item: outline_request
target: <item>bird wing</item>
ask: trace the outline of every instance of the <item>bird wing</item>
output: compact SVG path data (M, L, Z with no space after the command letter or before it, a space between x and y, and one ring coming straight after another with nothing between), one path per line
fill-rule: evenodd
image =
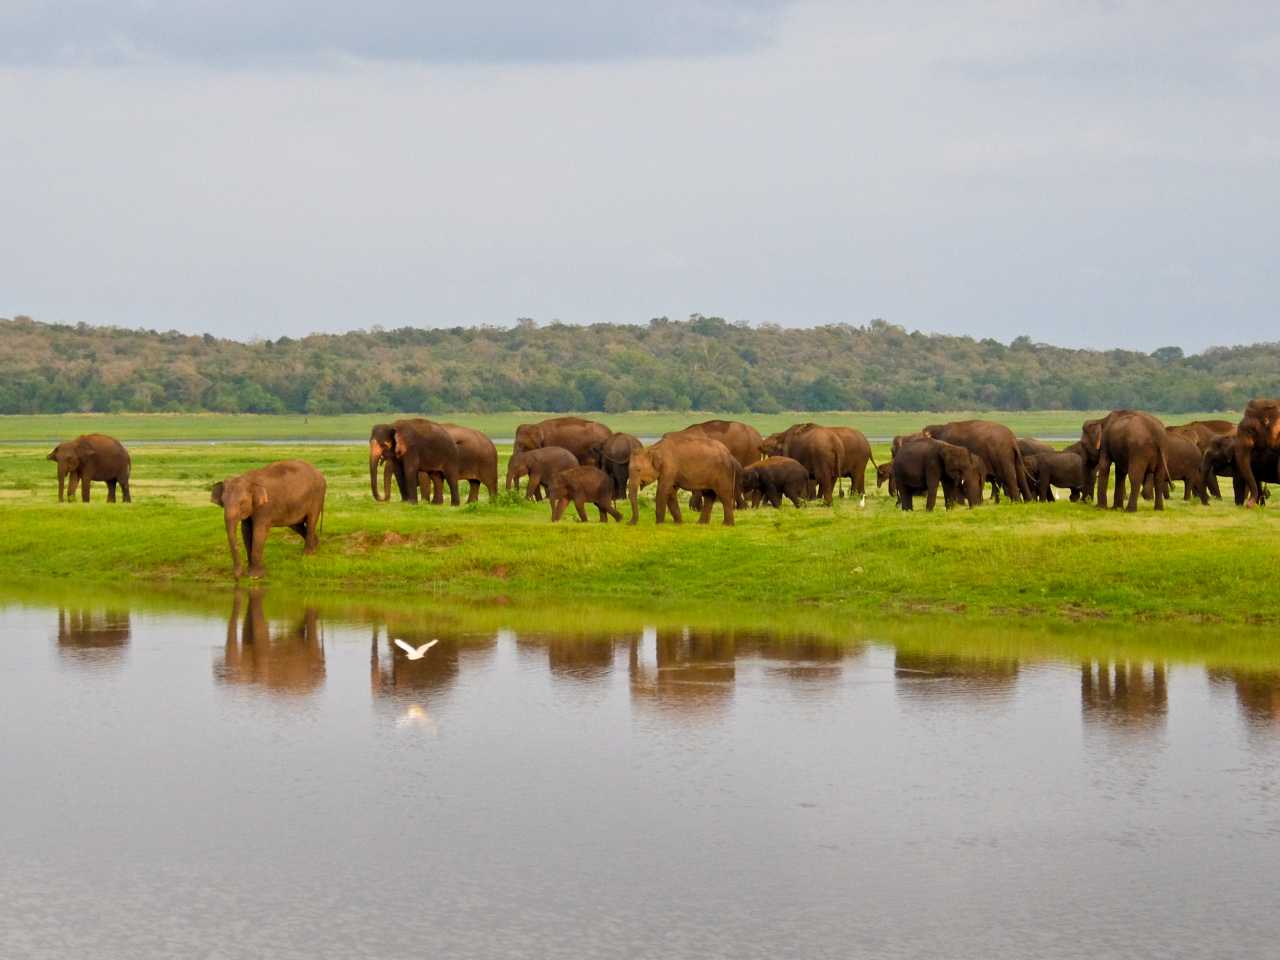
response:
M416 652L415 648L401 639L397 638L394 641L396 645L400 647L404 651L409 654L412 654Z
M425 654L425 652L438 643L438 638L432 640L418 648L417 652L419 656Z

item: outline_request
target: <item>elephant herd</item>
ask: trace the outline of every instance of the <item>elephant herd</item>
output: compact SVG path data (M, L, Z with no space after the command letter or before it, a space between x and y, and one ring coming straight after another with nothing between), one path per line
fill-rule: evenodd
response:
M678 493L684 490L703 524L719 503L725 525L733 525L737 509L820 499L829 506L844 477L864 505L867 464L906 511L920 495L932 511L941 487L945 506L981 504L987 483L997 502L1002 494L1013 501L1054 500L1053 488L1070 490L1071 501L1091 500L1106 508L1110 470L1115 467L1114 507L1135 511L1140 494L1161 510L1175 480L1183 482L1185 499L1221 497L1218 478L1231 478L1237 505L1264 504L1267 482L1280 482L1280 400L1250 400L1240 421L1208 420L1167 427L1149 413L1122 409L1083 423L1080 439L1061 451L1040 440L1016 437L1008 427L992 421L969 420L927 425L918 432L893 438L890 461L877 465L866 436L856 429L805 422L766 437L744 422L713 419L670 432L649 445L592 420L568 416L518 426L506 474L507 491L526 479L526 499L550 501L552 522L559 521L571 502L580 520L587 520L586 505L596 506L601 521L623 520L614 503L626 496L632 525L638 521L638 491L654 484L656 522L683 521ZM482 485L492 501L498 494L498 453L493 441L475 429L415 417L373 426L369 441L369 484L375 501L390 500L392 477L402 501L442 504L447 486L451 505L460 505L459 482L469 484L467 503L476 503ZM303 538L307 555L316 549L324 511L326 479L313 465L298 460L273 463L214 484L210 500L222 508L235 576L244 572L237 541L237 526L248 557L249 576L262 575L264 545L271 527L286 526ZM106 482L112 503L118 487L129 503L131 456L115 438L91 433L58 445L47 457L57 463L60 502L73 496L77 485L88 502L91 481Z

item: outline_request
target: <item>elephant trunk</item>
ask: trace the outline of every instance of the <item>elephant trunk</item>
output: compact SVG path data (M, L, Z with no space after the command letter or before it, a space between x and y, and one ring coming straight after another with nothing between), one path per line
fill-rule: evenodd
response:
M634 526L638 521L638 498L639 482L637 477L633 476L628 479L628 496L631 512L629 523Z
M225 514L226 531L233 567L233 573L237 579L241 573L241 564L238 547L236 527L238 522L228 510Z
M380 502L385 499L389 499L389 489L385 491L386 495L385 497L379 495L377 479L377 468L382 458L382 452L380 447L375 440L370 442L369 465L371 492L374 500Z
M513 486L513 482L518 483L516 476L515 463L509 462L506 474L505 488L507 492L511 491Z

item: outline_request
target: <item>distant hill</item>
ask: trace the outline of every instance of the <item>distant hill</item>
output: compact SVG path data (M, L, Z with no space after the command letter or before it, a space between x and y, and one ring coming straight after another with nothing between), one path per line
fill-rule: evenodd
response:
M784 410L1096 409L1134 407L1172 412L1242 408L1251 396L1280 396L1280 342L1210 350L1187 357L1175 346L1153 352L1073 350L1017 339L1010 343L912 332L885 322L800 329L735 324L696 314L687 321L653 320L645 325L538 326L527 320L512 328L396 329L246 342L168 332L47 324L23 317L0 321L0 413L191 411L330 414L393 410L444 411L688 409L769 413Z

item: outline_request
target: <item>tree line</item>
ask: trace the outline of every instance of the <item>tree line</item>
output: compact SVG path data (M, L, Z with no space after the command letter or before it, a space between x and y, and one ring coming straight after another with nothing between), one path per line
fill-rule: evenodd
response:
M257 340L247 343L215 337L109 327L41 323L22 316L0 322L0 414L80 412L223 412L328 414L386 411L423 412L529 410L556 412L658 409L775 413L784 410L989 410L1142 408L1173 413L1242 408L1251 397L1280 395L1280 343L1214 348L1189 356L1173 345L1151 352L1067 349L1019 337L1010 342L914 332L881 320L798 329L740 324L696 314L682 322L657 317L646 324L539 325L525 318L512 327L398 328Z

